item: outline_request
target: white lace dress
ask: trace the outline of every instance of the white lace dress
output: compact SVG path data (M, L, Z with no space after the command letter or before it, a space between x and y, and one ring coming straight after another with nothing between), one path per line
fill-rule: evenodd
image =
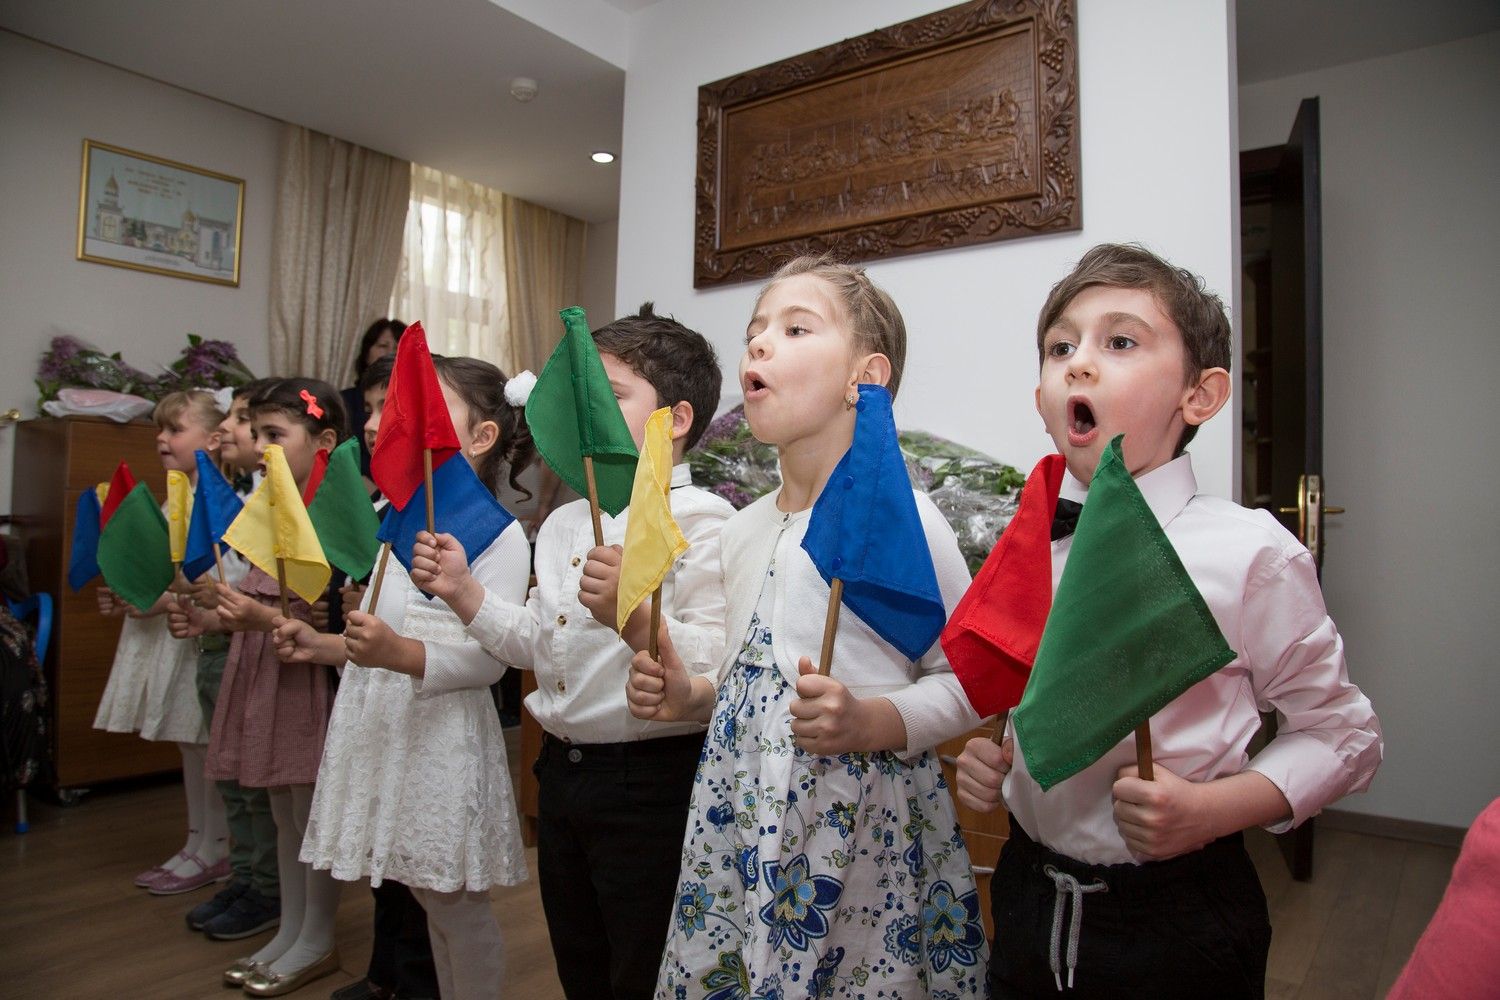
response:
M208 743L208 730L196 689L198 651L196 640L176 640L169 632L166 614L147 618L125 617L110 674L92 727L114 733L138 733L145 740L197 744Z
M489 687L506 669L466 636L462 623L441 600L430 600L413 586L397 559L390 558L376 613L402 635L425 643L428 675L421 681L388 670L345 665L330 722L300 859L349 882L368 877L375 886L386 878L438 892L481 891L525 880L527 872L501 729ZM471 566L477 580L510 602L524 602L529 573L529 547L519 524L512 524Z

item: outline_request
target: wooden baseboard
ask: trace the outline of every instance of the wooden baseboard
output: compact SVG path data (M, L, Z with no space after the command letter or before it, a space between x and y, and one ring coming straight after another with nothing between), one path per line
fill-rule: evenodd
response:
M1346 831L1448 847L1459 848L1467 828L1332 809L1328 809L1318 815L1319 828Z

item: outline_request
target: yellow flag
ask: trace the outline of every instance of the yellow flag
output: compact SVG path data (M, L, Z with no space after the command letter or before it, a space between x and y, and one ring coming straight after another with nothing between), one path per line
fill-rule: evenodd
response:
M180 564L185 558L186 543L191 511L193 492L189 477L181 471L167 470L167 501L166 518L168 526L170 559L175 564Z
M97 484L95 489L96 496L101 506L101 508L107 498L109 490L109 481L104 481Z
M277 575L277 559L284 560L287 587L310 603L320 599L331 577L330 568L280 446L268 445L264 452L265 478L224 533L223 540L274 579Z
M617 628L622 630L630 616L661 583L675 560L689 547L671 513L669 497L672 470L671 409L663 407L648 418L635 475L629 510L617 598Z

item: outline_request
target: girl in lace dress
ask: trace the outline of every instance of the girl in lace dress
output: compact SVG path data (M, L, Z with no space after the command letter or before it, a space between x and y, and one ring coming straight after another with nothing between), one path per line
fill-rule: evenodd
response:
M656 989L657 1000L806 997L951 998L986 995L986 946L974 876L933 746L978 724L938 644L911 661L847 610L839 621L831 676L818 676L809 657L820 647L829 589L801 545L816 500L833 472L851 443L861 382L898 389L906 350L904 324L893 302L858 269L805 257L784 266L762 292L749 325L740 370L748 422L757 439L778 446L782 486L732 517L721 534L730 645L718 681L687 674L663 632L660 662L637 653L626 692L640 719L711 719L694 791L674 911ZM950 612L970 581L950 526L923 493L915 496L943 600Z
M251 996L277 996L339 968L333 933L340 886L331 877L299 862L298 852L307 821L333 697L330 671L321 666L281 662L270 633L279 614L281 592L277 580L253 566L238 585L215 584L218 605L212 612L185 608L175 613L185 634L228 630L232 635L212 722L206 771L213 779L237 781L241 786L267 789L277 833L276 851L280 893L280 927L272 939L250 956L237 960L224 974L225 985L240 986ZM268 445L280 446L299 493L305 491L318 449L332 450L347 432L338 391L319 379L289 378L272 381L250 399L251 428L257 457L262 459ZM288 592L291 615L305 621L312 617L309 603Z
M296 621L276 633L284 659L344 664L301 858L343 880L393 879L407 885L425 908L440 989L445 1000L499 996L503 945L489 900L489 888L523 881L526 869L500 723L489 688L506 668L466 637L461 620L441 601L432 600L415 588L402 564L390 558L374 608L367 590L363 611L350 613L345 637L320 635ZM512 487L534 452L516 387L507 399L505 377L494 365L476 359L435 357L434 362L464 455L485 485L496 491L507 468ZM473 574L505 600L520 604L525 600L531 556L522 525L515 521L473 561Z
M179 577L172 589L162 595L150 609L131 608L103 585L97 591L101 614L125 617L112 669L93 724L96 729L119 733L137 732L145 740L176 742L180 750L187 804L188 840L174 857L135 876L135 884L159 895L187 892L228 876L228 829L224 806L211 779L203 777L208 729L196 690L198 647L197 642L172 637L166 614L187 584ZM197 473L196 450L218 455L222 414L211 392L196 390L169 394L158 403L152 415L159 429L156 439L159 458L165 470L183 472L195 485Z

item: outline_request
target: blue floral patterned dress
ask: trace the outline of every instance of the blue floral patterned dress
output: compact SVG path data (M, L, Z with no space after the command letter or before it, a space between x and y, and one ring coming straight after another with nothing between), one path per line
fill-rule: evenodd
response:
M930 751L910 763L889 752L845 754L835 758L811 756L794 745L788 708L796 693L775 664L772 648L773 587L765 584L738 660L721 686L694 789L674 914L656 990L658 1000L790 1000L794 998L950 998L986 996L987 948L973 875L938 761Z

